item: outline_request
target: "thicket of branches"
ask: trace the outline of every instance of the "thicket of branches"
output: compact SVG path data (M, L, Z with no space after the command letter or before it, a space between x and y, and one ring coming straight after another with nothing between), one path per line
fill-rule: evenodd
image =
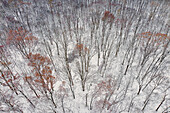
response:
M0 111L5 112L55 112L72 113L81 112L85 108L90 111L95 112L111 113L128 112L133 113L154 112L159 112L167 113L170 109L170 77L169 73L170 63L170 56L169 15L169 3L165 0L161 2L149 0L0 0L0 7L0 62Z

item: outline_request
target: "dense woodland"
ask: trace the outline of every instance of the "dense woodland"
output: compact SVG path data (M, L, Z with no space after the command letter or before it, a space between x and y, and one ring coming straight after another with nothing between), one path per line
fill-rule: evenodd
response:
M0 3L0 113L91 113L170 113L170 34L169 30L170 26L170 2L167 0L1 0Z

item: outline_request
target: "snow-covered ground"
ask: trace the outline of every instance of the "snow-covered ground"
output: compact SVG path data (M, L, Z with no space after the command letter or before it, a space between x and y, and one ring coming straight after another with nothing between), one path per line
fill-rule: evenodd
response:
M38 1L34 0L2 0L0 3L0 38L0 112L5 113L71 113L166 113L170 112L170 57L169 14L169 3L165 1L161 2L149 0L62 0L42 0Z

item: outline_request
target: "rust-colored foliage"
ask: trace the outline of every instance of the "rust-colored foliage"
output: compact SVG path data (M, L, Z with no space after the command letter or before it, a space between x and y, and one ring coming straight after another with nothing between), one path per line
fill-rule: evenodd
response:
M4 66L10 65L12 63L10 62L4 62L0 61L0 64Z
M33 78L30 76L26 76L25 79L27 80L31 80Z
M8 45L17 43L18 44L23 44L24 42L29 44L36 40L37 40L37 38L33 36L32 37L32 33L30 33L22 28L23 27L20 27L14 30L10 29L8 33L8 36L6 40L6 44Z
M51 64L51 62L49 58L41 55L39 53L35 54L29 53L28 56L27 56L30 62L29 65L32 66L44 66L50 64Z
M27 2L23 2L23 0L18 0L19 3L25 5L23 4L27 5L31 5L31 3Z
M97 108L98 109L102 110L104 108L104 104L107 108L108 107L112 104L107 100L99 99L101 100L96 101L95 104Z
M99 95L105 94L103 95L113 93L115 89L116 85L116 81L112 79L107 79L109 80L102 81L97 84L96 89L99 91L97 92L98 94Z
M166 40L170 40L170 39L169 35L168 37L167 34L157 33L148 32L144 32L140 34L139 33L139 38L143 38L143 40L141 41L147 40L148 40L148 39L152 41L153 44L159 45L163 44L165 46L164 44L168 41Z
M62 83L59 87L58 91L59 93L58 94L59 98L64 97L68 97L68 91L65 84L67 83L64 81L62 81Z
M105 11L104 14L103 18L102 16L102 21L107 21L112 23L115 18L113 14L112 15L109 11Z
M33 77L29 76L25 77L25 79L29 80L33 80L33 82L37 84L38 85L39 85L48 90L54 89L53 88L53 86L55 82L55 78L56 77L52 76L52 68L50 66L52 63L48 57L43 56L40 54L39 53L35 54L29 53L28 57L29 61L28 65L32 67L33 67L32 73L33 71L34 75Z
M104 16L106 16L104 17L109 16L110 12L109 11L105 11Z
M32 35L32 33L29 33L27 37L24 38L26 43L30 43L28 44L35 42L33 41L39 40L37 38Z
M112 87L110 83L110 79L109 81L104 82L106 81L100 81L102 82L98 83L98 87L101 88L102 91L110 92ZM114 87L114 86L113 85L113 87Z
M108 98L110 98L113 94L115 90L116 86L116 81L113 79L109 77L108 79L104 80L99 82L95 88L96 92L96 93L92 95L95 95L96 101L96 107L102 109L106 107L108 109L109 109L111 105L111 101L110 103ZM98 100L97 97L100 97Z
M89 50L86 46L85 48L83 44L76 44L75 50L78 50L80 52L85 52L85 53L89 52Z
M80 51L84 50L83 49L83 44L76 44L76 49L78 49Z
M152 1L150 5L153 6L158 6L160 4L158 2Z
M3 86L7 86L13 90L12 86L13 87L17 87L19 84L19 80L20 76L16 74L17 75L13 75L10 71L2 71L4 72L1 71L0 81L1 80L3 81L1 83Z

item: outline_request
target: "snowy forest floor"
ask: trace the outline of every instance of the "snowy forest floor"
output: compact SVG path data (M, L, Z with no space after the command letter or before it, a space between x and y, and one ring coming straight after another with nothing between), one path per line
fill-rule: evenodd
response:
M170 113L170 38L169 33L170 19L170 3L165 0L161 1L145 0L38 0L1 0L0 3L0 90L0 112L5 113L96 113Z

